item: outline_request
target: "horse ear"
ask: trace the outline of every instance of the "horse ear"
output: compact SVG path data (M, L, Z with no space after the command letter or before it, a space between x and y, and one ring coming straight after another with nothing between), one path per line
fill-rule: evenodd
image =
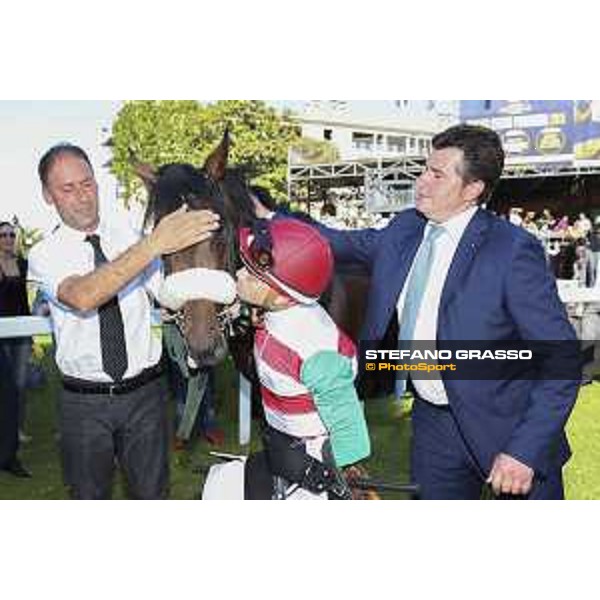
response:
M138 161L133 151L129 148L129 160L135 173L141 179L148 191L152 189L157 180L157 175L155 169L149 164Z
M227 128L224 133L223 137L218 147L209 155L204 164L204 170L216 181L221 181L224 179L226 170L229 153L230 143L230 138L229 129Z

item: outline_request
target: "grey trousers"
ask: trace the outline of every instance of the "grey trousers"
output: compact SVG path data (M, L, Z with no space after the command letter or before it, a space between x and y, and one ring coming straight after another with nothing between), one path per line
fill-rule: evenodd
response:
M59 405L59 420L64 479L74 499L107 499L111 498L114 472L117 464L122 468L126 480L129 497L136 499L161 499L167 497L169 473L168 460L168 439L167 398L163 378L159 378L127 394L115 396L75 393L63 389Z

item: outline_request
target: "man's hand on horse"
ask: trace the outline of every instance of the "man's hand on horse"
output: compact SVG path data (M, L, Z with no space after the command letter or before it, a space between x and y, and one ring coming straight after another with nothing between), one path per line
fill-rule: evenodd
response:
M506 454L500 453L495 459L489 476L487 480L496 495L505 494L516 495L527 495L531 490L534 475L534 471L529 466Z
M185 205L176 211L164 217L149 236L149 240L157 255L164 255L173 253L204 241L212 237L213 233L220 228L220 218L218 214L207 210L199 210L189 211Z

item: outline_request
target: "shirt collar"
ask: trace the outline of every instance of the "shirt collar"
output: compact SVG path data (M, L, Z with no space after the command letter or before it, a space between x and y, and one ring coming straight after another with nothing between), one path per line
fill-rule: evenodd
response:
M478 210L478 206L474 206L452 217L443 223L439 224L433 224L432 222L428 222L427 227L430 228L436 226L442 227L456 245L458 244L465 230L473 217Z
M107 225L101 217L99 224L95 231L91 232L85 232L72 228L63 222L59 226L63 236L64 236L71 240L76 241L85 241L88 235L95 234L102 238L107 229Z

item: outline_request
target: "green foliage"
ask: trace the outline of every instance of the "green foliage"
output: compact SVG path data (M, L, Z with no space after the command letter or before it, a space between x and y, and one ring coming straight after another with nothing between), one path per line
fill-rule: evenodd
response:
M232 138L231 164L243 166L254 182L264 186L277 198L285 198L288 148L300 135L289 118L281 116L278 112L261 101L224 100L205 105L195 101L133 101L125 103L114 122L110 144L113 149L112 171L120 182L126 203L133 198L143 199L142 185L130 165L130 151L139 160L155 167L172 162L186 162L201 166L205 159L218 144L226 128L229 128Z

